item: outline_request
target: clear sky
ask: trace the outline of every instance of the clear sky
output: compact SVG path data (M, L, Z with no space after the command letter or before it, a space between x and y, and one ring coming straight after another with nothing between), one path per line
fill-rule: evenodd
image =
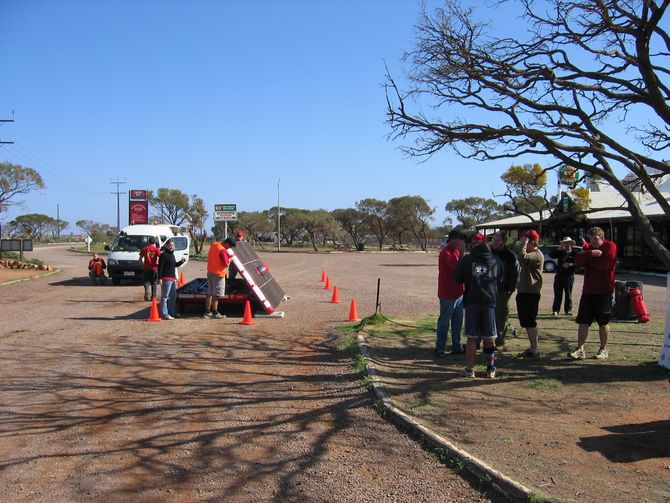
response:
M214 203L236 203L240 211L260 211L276 205L278 180L281 207L331 210L350 207L365 197L387 200L401 195L420 195L437 209L434 225L441 224L446 215L443 205L452 199L472 196L489 197L503 188L498 176L510 165L509 159L487 164L464 160L446 151L424 163L402 156L399 143L386 139L390 129L385 122L385 63L396 78L402 75L401 52L411 49L422 4L419 0L256 0L252 1L214 0L0 0L0 119L15 118L15 122L0 126L0 140L16 142L0 147L0 160L35 168L43 175L47 188L24 196L24 204L0 216L5 223L23 213L43 213L69 221L74 233L76 220L87 219L116 226L116 187L109 180L125 181L120 190L174 188L202 197L211 213ZM121 225L127 224L127 194L121 195Z

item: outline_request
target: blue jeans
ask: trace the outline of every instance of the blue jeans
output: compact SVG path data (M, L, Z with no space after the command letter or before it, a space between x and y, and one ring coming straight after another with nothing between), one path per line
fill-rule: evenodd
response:
M174 317L176 313L176 280L170 280L162 279L161 292L160 312L163 319L169 315Z
M437 324L437 331L436 350L441 351L445 350L447 335L451 324L452 342L452 351L459 351L462 349L461 340L461 330L463 322L463 295L456 299L439 299L440 305L440 312Z

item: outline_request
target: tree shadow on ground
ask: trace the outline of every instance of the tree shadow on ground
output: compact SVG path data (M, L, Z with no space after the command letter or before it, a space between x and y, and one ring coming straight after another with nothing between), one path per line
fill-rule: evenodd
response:
M612 462L619 463L629 463L645 459L660 458L666 458L670 453L670 420L666 420L635 424L626 424L604 427L602 428L613 433L611 434L587 437L581 437L578 443L585 451L599 452Z

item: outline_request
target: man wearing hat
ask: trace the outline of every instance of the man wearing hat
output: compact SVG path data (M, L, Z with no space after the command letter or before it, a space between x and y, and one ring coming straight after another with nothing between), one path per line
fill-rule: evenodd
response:
M483 340L483 349L486 359L486 376L492 379L496 377L496 351L495 341L497 336L495 307L498 291L502 289L504 278L504 268L499 258L491 253L486 243L486 237L478 233L471 237L472 251L460 261L454 274L455 281L464 284L465 334L467 338L466 353L466 367L458 374L463 377L474 378L475 374L474 366L478 338Z
M575 241L570 237L565 237L559 242L559 247L556 251L552 253L552 258L557 259L557 268L553 283L554 295L552 310L553 316L558 316L563 298L565 294L564 309L565 315L572 315L572 291L574 282L575 266L575 258L576 250L574 249Z
M437 324L437 334L435 350L435 356L440 357L446 356L445 350L447 337L450 325L452 334L451 349L451 354L459 354L465 352L461 343L461 330L463 318L463 285L454 281L454 274L457 264L463 256L465 248L464 242L465 236L459 229L453 229L448 233L447 244L440 253L438 260L438 295L440 307L440 312Z
M520 266L519 280L516 301L519 320L521 327L525 328L529 339L530 347L521 353L521 357L539 358L538 341L537 317L542 285L542 273L544 261L544 255L539 249L538 245L540 237L536 230L528 230L523 235L521 241L521 249L518 255Z

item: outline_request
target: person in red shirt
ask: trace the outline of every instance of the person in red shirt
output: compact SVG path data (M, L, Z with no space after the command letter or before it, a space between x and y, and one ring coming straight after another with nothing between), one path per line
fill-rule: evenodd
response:
M450 324L452 337L451 354L460 354L466 352L461 343L461 331L463 320L463 299L464 285L454 282L454 272L459 261L463 256L465 248L464 242L465 236L459 229L453 229L448 235L447 245L442 250L438 258L438 294L440 309L437 326L436 346L434 352L437 357L446 357L445 348Z
M586 232L589 242L584 245L583 250L575 255L575 264L584 268L584 279L583 290L576 321L579 325L578 332L578 347L572 352L567 355L574 360L580 360L586 357L584 347L590 326L594 320L599 324L600 347L594 358L602 360L608 358L607 344L609 335L609 320L612 308L612 298L614 290L617 248L615 243L605 240L603 228L593 227Z
M156 245L156 239L153 237L149 237L149 244L140 251L140 259L143 265L144 296L144 300L148 301L156 297L156 288L158 277L158 268L159 258L161 253L159 248Z
M106 281L106 277L104 271L106 268L106 264L104 260L96 254L94 253L91 259L88 264L89 274L94 284L103 285Z
M227 238L223 243L216 241L209 247L207 266L208 292L206 297L204 318L212 318L219 319L223 317L218 311L218 298L225 296L225 290L226 276L230 262L230 257L227 252L227 249L236 247L236 241L231 238Z

